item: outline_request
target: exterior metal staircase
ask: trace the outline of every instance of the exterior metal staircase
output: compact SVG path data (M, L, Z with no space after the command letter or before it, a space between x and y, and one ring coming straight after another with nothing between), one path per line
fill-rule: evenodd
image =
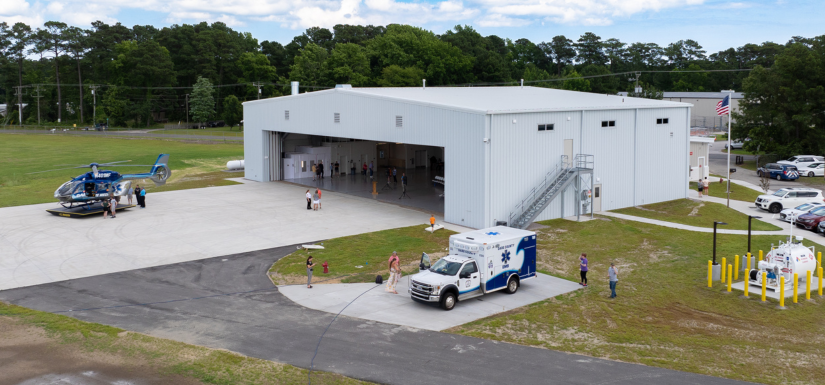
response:
M542 182L531 190L528 194L515 208L510 214L508 223L509 227L524 229L528 227L543 210L569 186L576 181L581 173L592 173L593 167L593 155L578 154L572 161L565 155L561 156L560 162L546 174Z

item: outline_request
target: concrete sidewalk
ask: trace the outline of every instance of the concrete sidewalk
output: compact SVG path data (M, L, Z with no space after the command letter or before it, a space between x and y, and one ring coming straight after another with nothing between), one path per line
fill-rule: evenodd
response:
M420 224L424 228L428 223L429 215L413 210L372 200L331 192L323 193L323 209L319 211L306 210L305 188L285 183L267 183L250 182L240 185L215 187L147 194L147 209L133 209L120 213L115 219L98 217L77 219L54 216L44 210L59 207L56 203L0 208L0 290L201 259ZM465 228L444 223L441 217L437 221L456 231L466 231Z
M436 305L428 305L414 302L407 292L410 276L402 277L396 288L398 295L385 292L386 284L377 286L373 283L343 284L318 284L309 289L304 285L278 286L279 290L283 295L302 306L335 314L345 308L343 315L364 319L428 330L439 331L534 303L582 288L578 283L538 273L537 278L524 281L517 292L511 296L501 291L459 302L452 311L445 311Z

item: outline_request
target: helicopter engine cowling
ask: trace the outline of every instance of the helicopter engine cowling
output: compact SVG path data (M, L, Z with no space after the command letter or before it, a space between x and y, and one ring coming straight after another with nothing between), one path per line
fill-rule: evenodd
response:
M153 174L150 178L157 186L164 185L171 176L171 170L164 164L157 164L153 167L152 174Z

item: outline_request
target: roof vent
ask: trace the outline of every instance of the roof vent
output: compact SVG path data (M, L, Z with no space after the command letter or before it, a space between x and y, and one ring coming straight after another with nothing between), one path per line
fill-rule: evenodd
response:
M285 120L289 120L290 115L289 110L285 110Z
M335 87L337 89L351 89L352 87L352 85L348 84L336 84Z
M401 116L396 116L395 119L395 125L398 129L399 128L403 127L403 117Z
M338 112L334 113L334 123L340 123L340 113L336 113Z

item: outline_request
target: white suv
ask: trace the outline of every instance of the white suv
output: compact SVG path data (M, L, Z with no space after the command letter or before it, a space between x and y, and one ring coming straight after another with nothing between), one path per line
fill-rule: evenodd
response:
M805 203L814 202L821 202L825 201L821 190L810 188L783 188L770 195L760 195L755 202L756 206L762 209L767 210L772 213L778 213L786 208L793 208Z
M795 165L798 169L810 166L811 164L824 162L825 160L822 156L806 155L798 155L790 158L786 160L781 160L776 163Z

